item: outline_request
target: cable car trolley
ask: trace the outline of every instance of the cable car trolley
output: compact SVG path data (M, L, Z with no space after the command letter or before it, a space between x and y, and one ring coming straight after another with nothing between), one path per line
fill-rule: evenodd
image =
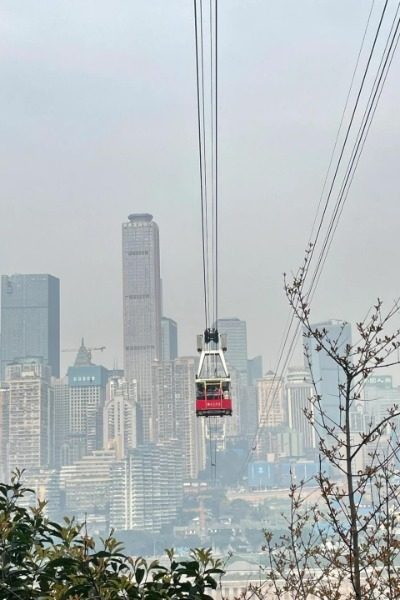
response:
M195 381L196 389L196 415L208 417L211 416L228 416L232 415L232 401L230 389L231 380L228 371L224 355L227 348L226 343L226 335L219 335L218 330L214 328L204 330L204 334L197 336L197 349L200 354L198 370Z

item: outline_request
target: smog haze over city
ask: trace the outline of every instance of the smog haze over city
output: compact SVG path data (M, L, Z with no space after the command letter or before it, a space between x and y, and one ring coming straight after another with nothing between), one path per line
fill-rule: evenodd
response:
M7 481L18 468L52 520L74 515L96 539L114 529L131 555L160 556L166 546L186 557L193 547L208 547L234 564L225 598L237 596L268 567L274 585L285 589L293 548L286 548L288 522L297 522L295 546L306 549L297 566L307 579L334 572L341 594L348 588L361 600L362 577L373 572L367 548L399 547L400 525L400 309L397 271L400 210L397 179L400 138L400 4L391 0L291 1L249 0L85 0L0 1L0 169L2 188L0 231L1 318L0 345L0 481ZM371 581L390 571L379 554ZM393 544L382 537L390 519ZM23 496L13 507L33 504ZM343 559L349 570L336 577ZM400 553L389 564L400 567ZM318 549L309 563L309 547Z
M130 212L150 212L159 224L164 313L179 322L180 354L193 355L195 336L202 328L201 232L197 143L193 5L183 0L136 1L132 2L1 2L2 143L1 156L3 210L0 228L2 273L49 272L61 278L62 347L76 348L83 334L89 345L108 347L101 358L109 365L122 365L121 224ZM261 0L227 0L219 6L220 282L220 315L247 320L250 354L263 354L265 366L274 367L288 312L281 273L297 270L307 243L371 4L369 2L298 2L274 3ZM316 319L335 317L355 321L379 295L390 303L399 293L392 274L396 263L398 202L395 180L399 139L397 118L399 61L396 56L315 298ZM72 356L62 355L64 372Z

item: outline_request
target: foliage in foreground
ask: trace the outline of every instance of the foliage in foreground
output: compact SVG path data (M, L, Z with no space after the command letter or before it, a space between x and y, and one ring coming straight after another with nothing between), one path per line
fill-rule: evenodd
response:
M22 487L20 473L16 473L10 484L0 484L0 598L7 600L28 600L41 599L71 600L90 599L96 600L133 599L159 600L167 598L211 600L207 592L217 588L217 577L223 574L220 561L213 559L210 550L192 550L190 560L182 561L175 560L173 551L168 549L169 567L163 566L156 561L149 563L142 558L134 559L125 555L120 544L111 533L107 538L101 540L101 549L97 548L94 539L88 534L84 524L79 524L73 519L65 518L62 524L48 521L44 515L44 503L39 501L34 508L25 508L19 503L31 490Z
M400 308L398 302L386 313L380 300L372 307L364 320L356 324L357 340L353 343L343 340L344 322L340 325L338 333L331 334L323 325L319 328L311 323L309 297L304 290L309 258L307 254L304 265L292 282L284 284L292 311L303 329L305 356L311 375L313 394L304 413L318 440L320 467L315 480L319 490L319 497L309 498L303 482L293 484L290 491L291 508L286 532L276 541L270 532L265 532L269 569L267 580L277 598L336 600L345 597L351 600L376 600L400 598L400 406L396 403L384 410L376 400L378 411L368 406L363 393L370 376L381 369L399 364L400 330L398 323ZM313 355L320 352L328 358L337 375L337 411L330 412L321 393L320 382L313 370Z

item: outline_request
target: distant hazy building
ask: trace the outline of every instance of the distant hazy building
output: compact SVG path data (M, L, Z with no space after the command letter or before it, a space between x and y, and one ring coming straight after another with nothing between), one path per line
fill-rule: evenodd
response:
M94 450L103 448L103 410L106 397L106 386L108 378L108 371L104 367L91 363L91 353L84 345L83 341L78 353L74 365L68 369L69 403L69 421L68 450L69 456L67 462L69 464L81 458Z
M135 448L137 444L136 430L137 408L137 388L135 380L128 383L125 379L115 378L111 378L107 384L106 399L103 411L103 443L105 448L110 448L114 449L117 461L125 458L129 449Z
M197 357L182 357L174 360L175 374L175 404L176 426L176 437L181 442L184 473L185 479L197 479L199 474L205 467L206 462L205 433L205 419L196 417L195 406L195 378L198 362Z
M257 398L257 394L256 383L258 379L262 378L263 369L261 356L257 356L247 361L247 370L248 376L247 395L245 409L241 411L241 433L249 438L250 438L254 435L258 425Z
M360 408L363 407L365 415L367 416L368 422L378 423L388 417L390 409L396 405L400 405L400 387L393 387L393 383L392 376L385 374L378 375L372 375L366 380L363 391L364 401Z
M263 369L263 365L262 356L259 355L247 361L248 378L248 382L250 386L255 386L258 379L262 378Z
M62 467L60 471L60 486L64 500L63 511L70 516L76 516L78 520L84 520L91 524L96 523L103 528L108 525L111 478L111 468L115 461L115 452L111 450L97 450L90 453L72 465Z
M343 413L340 409L339 386L345 382L345 375L342 369L338 365L323 349L319 350L317 342L312 338L304 338L304 345L306 357L306 362L310 361L310 365L306 364L306 368L310 368L313 381L315 381L316 391L321 397L321 405L328 426L331 427L339 423ZM312 329L326 330L328 339L336 344L339 352L343 352L346 345L351 343L351 328L350 324L339 320L330 320L322 322L311 324Z
M223 427L224 434L223 437L223 444L219 445L221 451L225 446L226 437L238 436L242 434L246 434L245 426L247 422L248 410L247 412L248 389L247 383L243 379L242 375L235 367L230 367L230 375L231 379L230 392L232 400L232 415L223 419L220 419L220 423Z
M184 357L169 361L154 361L153 366L153 384L154 416L157 420L157 441L166 442L177 439L181 449L180 459L185 479L197 479L199 472L205 467L205 441L203 419L196 417L195 408L195 376L198 359L194 357Z
M112 471L112 480L110 510L110 525L117 529L133 529L144 530L156 533L160 531L163 525L171 524L175 521L182 507L183 487L181 449L177 440L158 444L145 444L129 451L127 458L123 461L114 464Z
M52 427L54 434L54 465L57 469L64 464L68 464L68 440L70 417L70 408L69 395L70 389L68 383L68 377L60 379L52 378L52 386L54 397L54 410L52 416Z
M25 469L27 477L42 468L47 468L52 461L51 452L52 447L51 430L52 391L50 387L50 368L46 365L27 359L26 361L6 366L5 386L8 390L6 396L8 403L7 412L8 421L6 425L8 449L8 462L6 471L8 475L16 469Z
M162 317L161 322L161 360L166 361L170 361L176 359L178 355L178 347L177 324L174 320L166 317Z
M6 481L8 478L8 437L9 425L8 421L9 417L8 415L9 411L9 386L5 383L0 383L0 481Z
M54 377L59 377L60 363L60 302L59 279L47 274L19 274L9 276L3 275L1 281L1 377L4 377L6 365L18 360L28 358L34 358L50 366Z
M226 419L225 428L227 435L241 435L248 436L254 434L257 418L255 389L249 385L249 363L247 355L247 327L246 322L235 317L231 318L224 318L218 319L218 329L220 333L227 335L227 350L225 355L232 379L232 387L233 411L232 418ZM262 376L262 369L259 376Z
M247 384L248 377L247 362L247 329L246 322L241 320L238 318L223 318L218 320L218 329L220 334L227 334L227 350L225 354L225 357L228 364L235 368L240 375L243 385Z
M160 359L161 351L161 291L159 237L158 227L150 214L131 214L127 223L122 224L123 278L123 314L124 360L125 377L129 380L136 379L138 387L138 401L141 407L142 427L142 441L153 441L156 435L156 424L153 418L152 389L152 364L154 359Z
M289 367L287 375L286 388L288 411L288 422L290 429L301 436L303 446L305 451L316 448L315 430L309 419L305 416L305 411L313 411L313 406L311 400L314 394L314 390L312 385L309 370L299 367Z
M263 377L257 381L257 395L258 417L258 421L261 427L273 427L287 424L287 406L285 392L284 379L270 371Z
M152 378L153 386L152 390L153 400L153 418L157 423L156 441L166 441L176 438L176 419L175 396L175 370L174 361L154 361L152 368Z

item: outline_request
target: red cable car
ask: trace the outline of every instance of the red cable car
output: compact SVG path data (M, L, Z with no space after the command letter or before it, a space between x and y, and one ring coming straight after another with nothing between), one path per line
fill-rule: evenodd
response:
M199 363L198 372L195 379L196 389L196 415L208 417L211 416L228 416L232 415L232 400L230 392L230 378L225 360L224 353L226 350L226 336L219 336L217 329L207 329L204 334L197 336L197 349L201 353ZM213 348L210 348L210 342L214 342Z

